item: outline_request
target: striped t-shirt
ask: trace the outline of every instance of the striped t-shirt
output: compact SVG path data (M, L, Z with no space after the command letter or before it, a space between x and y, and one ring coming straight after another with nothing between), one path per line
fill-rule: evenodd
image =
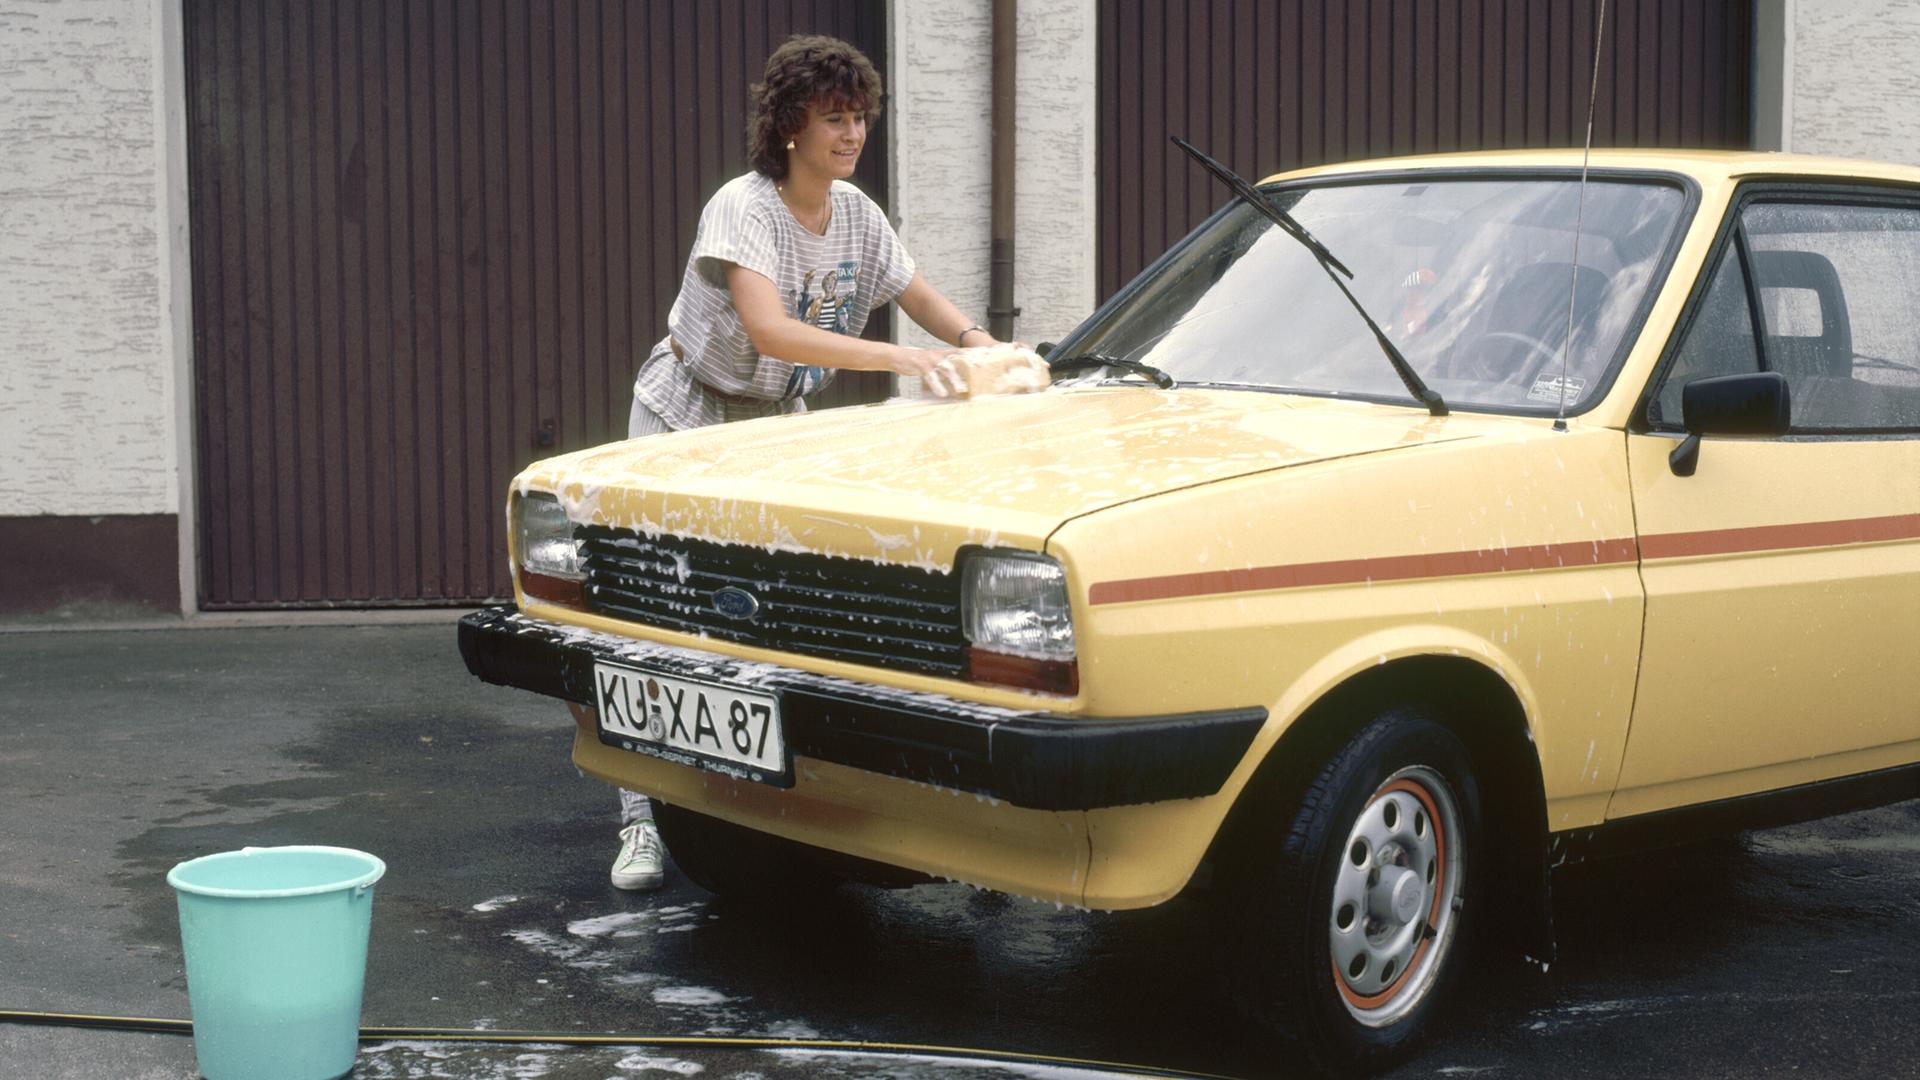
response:
M733 305L725 276L729 262L762 274L773 282L789 315L833 332L859 336L874 308L893 299L910 283L915 267L880 208L851 184L835 180L830 189L832 211L824 237L802 227L785 205L773 181L755 171L725 184L705 206L680 291L667 319L670 336L654 346L633 383L635 398L678 430L799 409L799 397L826 384L833 370L791 363L757 354Z

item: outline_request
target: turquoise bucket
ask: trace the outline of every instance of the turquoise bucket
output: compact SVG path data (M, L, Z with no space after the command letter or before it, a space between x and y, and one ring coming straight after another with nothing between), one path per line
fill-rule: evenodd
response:
M374 884L385 874L385 864L374 856L351 849L315 846L248 848L181 862L168 873L167 882L176 890L198 1065L206 1080L330 1080L352 1070L356 1053Z

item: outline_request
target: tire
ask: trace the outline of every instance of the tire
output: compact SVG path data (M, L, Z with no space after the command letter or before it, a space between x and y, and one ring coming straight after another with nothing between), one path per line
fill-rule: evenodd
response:
M1231 989L1244 1014L1268 1035L1296 1042L1319 1070L1337 1073L1379 1070L1411 1051L1466 965L1473 926L1466 903L1488 861L1477 851L1482 833L1478 790L1466 749L1451 731L1415 710L1392 709L1368 722L1320 766L1288 785L1276 779L1254 797L1230 850L1224 944L1238 969Z
M789 902L800 896L823 894L838 884L838 878L819 863L809 847L655 800L655 820L668 851L677 867L693 882L714 895L744 901Z

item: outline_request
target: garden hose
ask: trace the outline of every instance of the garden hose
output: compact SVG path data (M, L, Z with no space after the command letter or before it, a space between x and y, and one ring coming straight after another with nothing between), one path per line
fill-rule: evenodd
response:
M624 1046L695 1049L812 1050L898 1055L907 1054L953 1059L970 1059L1014 1064L1097 1069L1125 1075L1183 1080L1233 1080L1214 1074L1052 1055L905 1043L811 1038L684 1036L633 1033L583 1034L570 1032L378 1026L361 1028L358 1036L361 1042L408 1041L520 1044L531 1043L568 1046ZM49 1012L26 1010L0 1010L0 1023L83 1028L97 1030L192 1035L191 1020Z

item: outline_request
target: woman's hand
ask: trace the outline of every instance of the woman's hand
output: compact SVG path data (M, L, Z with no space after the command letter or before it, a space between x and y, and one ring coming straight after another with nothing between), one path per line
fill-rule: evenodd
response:
M954 362L954 357L958 350L946 348L919 348L900 346L888 368L897 375L918 377L931 397L944 398L966 393L966 385Z
M1031 350L1019 345L997 345L945 350L903 349L902 366L895 369L901 374L918 374L932 397L972 399L977 397L1028 393L1046 389L1051 383L1050 372L1044 360Z

